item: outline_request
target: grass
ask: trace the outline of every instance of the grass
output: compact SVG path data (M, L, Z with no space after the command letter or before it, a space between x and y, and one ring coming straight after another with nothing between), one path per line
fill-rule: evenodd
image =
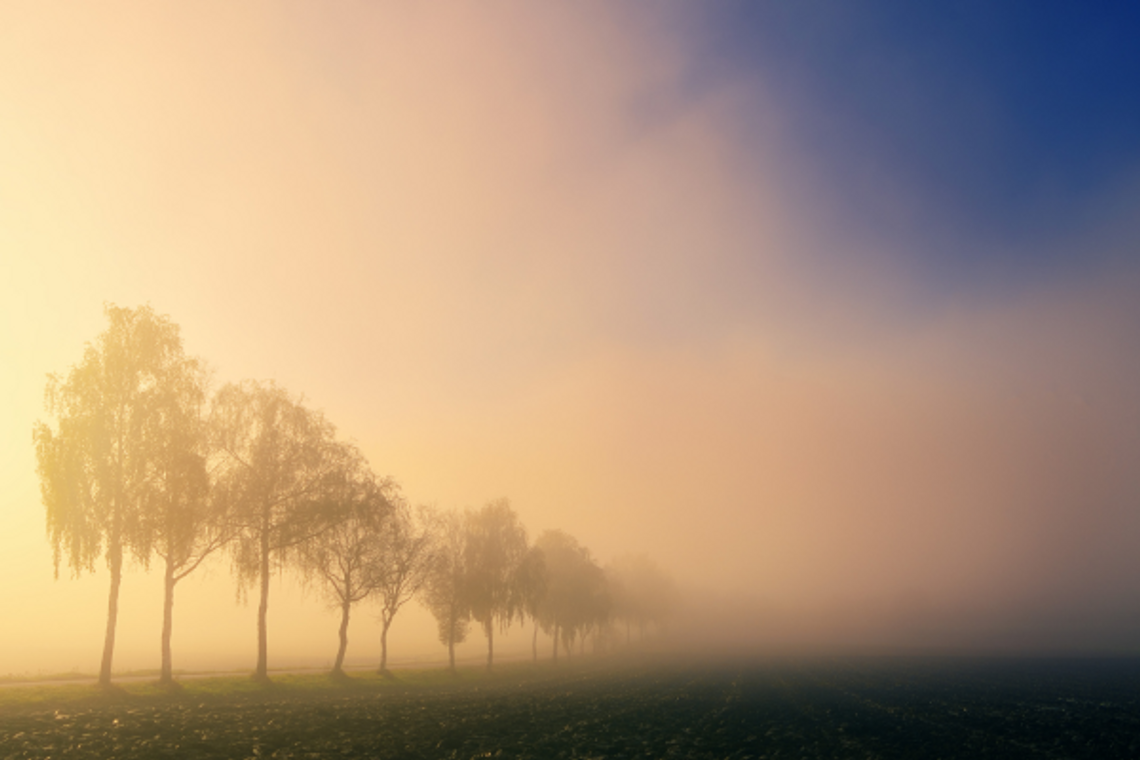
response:
M199 677L183 673L174 690L164 686L157 681L157 672L133 672L121 675L130 679L117 682L108 690L100 688L91 675L63 674L36 679L6 679L7 687L0 687L0 710L40 709L79 705L85 707L122 702L144 704L151 702L240 699L246 700L395 693L416 689L450 688L525 681L551 676L553 671L545 664L511 662L496 665L489 673L484 666L459 667L454 674L444 668L400 669L386 677L370 671L349 671L346 677L335 678L326 673L270 673L271 683L259 683L246 674ZM51 681L77 680L82 678L92 683L51 683ZM142 675L153 675L155 680L138 680Z

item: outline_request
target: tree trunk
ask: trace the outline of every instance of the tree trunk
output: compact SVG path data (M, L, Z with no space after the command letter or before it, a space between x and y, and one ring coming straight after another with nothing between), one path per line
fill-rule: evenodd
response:
M453 632L448 639L449 663L450 671L454 674L456 670L455 663L455 650L454 652L455 636Z
M255 681L268 681L267 666L267 614L270 573L269 556L269 546L268 525L263 525L261 538L260 581L260 598L258 612L258 658L256 668L253 676Z
M553 661L557 664L558 658L559 636L559 627L556 623L553 628L553 641L554 645L553 650Z
M379 670L379 674L383 675L388 672L386 665L387 661L387 634L393 618L395 614L389 614L385 609L382 614L381 649L381 657Z
M532 648L533 662L537 663L537 644L538 624L535 620L534 626L534 630L532 640Z
M487 636L488 642L487 670L491 670L493 662L493 616L489 616L488 621L485 625L485 632Z
M101 687L108 687L111 683L112 664L117 618L118 600L122 571L122 546L116 534L108 544L108 556L111 574L111 583L108 604L108 615L105 636L105 641L98 682Z
M171 642L172 634L172 618L174 599L175 581L173 559L168 554L164 576L164 589L163 622L161 637L161 659L160 684L169 685L173 683Z
M332 672L335 675L343 674L343 664L346 652L348 640L347 633L350 615L351 603L345 600L342 605L342 618L339 629L339 646L334 666Z

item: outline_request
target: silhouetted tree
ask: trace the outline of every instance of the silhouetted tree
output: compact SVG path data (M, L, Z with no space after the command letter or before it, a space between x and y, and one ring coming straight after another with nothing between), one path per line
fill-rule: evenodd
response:
M375 593L379 579L375 571L382 549L380 538L385 522L391 518L394 484L386 480L379 482L359 452L349 448L337 476L328 485L327 497L343 515L330 527L298 547L298 562L306 577L317 580L327 596L342 613L338 633L339 645L332 672L333 676L344 676L343 666L348 642L347 634L352 605Z
M335 442L334 427L319 413L308 409L275 384L251 382L224 386L215 397L213 429L224 466L218 480L220 495L232 504L239 531L234 547L234 563L240 580L259 582L258 631L258 656L254 679L267 681L267 614L270 577L275 563L282 566L294 549L329 528L340 516L336 485L356 454L351 448Z
M651 559L644 555L626 555L616 558L607 568L607 579L614 603L613 616L625 622L627 645L630 640L630 627L637 626L640 638L644 638L646 630L652 624L660 630L665 627L676 605L678 593L673 580Z
M381 604L381 657L378 673L387 675L387 635L393 620L400 608L423 590L433 569L434 555L434 524L437 520L425 506L415 511L402 499L395 499L393 511L381 526L377 537L378 551L372 568L375 578L375 591Z
M94 569L95 559L104 554L111 574L107 622L98 682L104 686L110 685L124 551L131 551L144 558L149 547L148 523L143 517L146 505L161 497L162 489L179 486L178 479L163 481L160 442L167 438L169 421L161 412L164 394L195 386L187 377L197 373L197 361L184 355L178 326L165 316L158 315L148 306L130 309L106 305L107 329L92 343L87 344L82 360L73 367L65 380L51 374L45 394L48 412L58 418L57 431L40 421L33 430L38 471L57 577L61 556L65 553L74 573Z
M439 518L435 528L436 534L434 558L423 594L426 605L437 621L440 642L448 648L450 671L455 672L454 646L466 640L470 615L470 607L467 596L468 585L466 563L467 552L466 547L467 534L463 521L457 513L449 512Z
M528 549L516 572L515 585L520 605L521 612L532 620L534 627L532 638L532 660L537 662L537 637L539 626L539 613L547 592L547 580L545 560L541 549L535 546Z
M558 645L560 640L568 656L576 639L592 626L605 621L609 611L609 600L605 585L605 574L595 563L587 550L572 537L561 531L545 531L536 542L536 547L541 550L545 561L547 588L539 613L539 620L543 627L554 639L554 659L557 660Z
M472 617L480 623L488 640L487 668L491 669L493 662L493 638L495 622L504 630L521 609L521 602L515 582L517 570L527 550L526 532L505 498L488 503L481 510L466 513L467 539L466 543L468 592Z

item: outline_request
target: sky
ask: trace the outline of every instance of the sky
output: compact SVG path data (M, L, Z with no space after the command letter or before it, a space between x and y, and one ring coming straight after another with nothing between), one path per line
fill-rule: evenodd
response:
M102 642L108 572L54 579L31 442L48 373L65 373L104 327L103 304L150 305L180 325L186 351L206 359L217 383L271 378L319 409L415 502L459 510L507 496L532 535L557 527L579 538L601 563L628 552L650 554L686 589L688 617L677 634L698 643L868 651L1135 654L1140 637L1140 102L1139 12L1127 3L1075 4L746 2L703 3L103 3L93 7L6 1L0 13L0 574L0 672L95 671ZM174 635L175 667L244 667L254 661L256 607L237 599L227 561L222 557L178 587ZM270 665L332 662L338 620L316 593L283 576L270 595ZM116 667L157 668L161 580L137 567L124 581ZM425 612L410 608L391 630L391 657L445 657ZM377 611L363 607L350 630L349 660L378 654ZM528 649L530 636L515 630L503 646ZM463 651L479 656L478 632Z

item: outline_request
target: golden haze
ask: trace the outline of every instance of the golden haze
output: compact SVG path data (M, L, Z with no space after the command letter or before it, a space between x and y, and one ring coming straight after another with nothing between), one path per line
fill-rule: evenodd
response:
M580 538L603 561L628 550L653 554L694 594L738 593L772 609L872 616L894 643L897 620L944 615L979 621L980 635L905 639L913 645L1135 647L1114 616L1137 605L1138 425L1136 271L1096 271L975 299L941 295L906 269L904 251L879 250L832 224L826 195L813 207L789 203L787 189L812 186L783 137L779 103L727 84L692 93L681 80L688 50L677 35L617 7L573 6L285 6L271 3L115 4L66 9L30 3L10 5L0 36L0 510L0 573L12 580L0 589L0 672L94 668L101 641L106 575L53 581L30 443L47 372L64 372L102 328L102 303L151 304L181 325L187 350L210 361L219 381L271 377L319 408L413 499L455 509L508 495L533 535L557 526ZM220 561L178 591L176 667L252 665L255 609L236 604L227 565ZM272 661L331 660L336 617L287 581L276 590L270 613ZM136 571L124 583L117 666L152 668L158 659L159 579ZM443 655L426 615L416 611L392 627L392 656ZM1070 639L1026 638L1018 621L1060 618L1087 621ZM367 613L355 616L349 657L371 658L378 649L375 621ZM1069 245L1116 246L1114 220Z

